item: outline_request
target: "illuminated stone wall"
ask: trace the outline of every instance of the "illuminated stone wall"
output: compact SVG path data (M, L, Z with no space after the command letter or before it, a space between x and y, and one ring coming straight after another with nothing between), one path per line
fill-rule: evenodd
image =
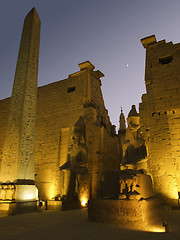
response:
M173 44L172 42L166 43L164 40L157 42L155 36L151 36L141 40L143 45L146 49L146 56L145 79L146 89L147 93L142 96L142 103L140 103L140 121L141 129L145 138L148 155L148 171L152 176L154 184L154 188L157 193L161 193L165 197L171 199L171 202L178 198L178 190L180 193L180 70L179 66L180 62L180 44Z
M85 144L87 151L87 163L85 164L89 174L78 174L77 178L79 182L76 187L78 187L77 192L82 199L85 194L89 197L90 193L95 199L98 195L99 183L100 174L105 170L118 168L118 140L113 127L110 122L107 110L105 108L103 98L101 91L101 83L100 78L104 75L99 71L94 71L94 66L88 61L79 65L80 71L71 75L66 79L44 86L38 88L37 109L36 139L35 144L35 175L36 185L39 190L39 194L42 199L51 199L56 196L61 195L66 195L68 191L68 186L70 179L70 171L65 169L59 172L59 167L67 162L67 158L68 150L72 142L74 126L81 116L83 117L85 126ZM2 155L4 138L6 131L6 127L9 98L0 101L0 130L1 134L0 139L0 160Z

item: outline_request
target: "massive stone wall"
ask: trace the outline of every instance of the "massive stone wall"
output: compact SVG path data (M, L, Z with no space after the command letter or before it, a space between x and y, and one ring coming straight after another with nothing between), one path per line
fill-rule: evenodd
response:
M153 176L154 188L157 193L161 193L165 197L174 200L178 200L178 192L180 192L180 70L179 66L180 60L180 44L173 44L172 42L166 43L165 40L157 42L154 35L141 40L146 50L146 57L145 80L147 94L142 95L142 102L140 105L140 121L141 129L145 138L148 154L148 171Z
M101 83L100 78L104 75L99 71L94 71L94 66L88 61L79 65L80 71L70 75L67 79L52 83L38 88L37 107L36 133L35 150L35 175L36 185L38 188L41 199L51 199L59 195L66 195L68 191L68 186L70 179L70 173L69 168L59 172L59 167L66 163L69 150L72 144L75 125L81 117L84 119L85 128L84 141L83 143L87 150L87 163L85 164L89 174L78 174L76 181L78 181L77 187L77 191L81 196L85 191L87 196L98 197L98 192L99 188L98 184L101 173L107 169L116 169L119 167L118 158L118 140L113 127L110 122L107 110L105 108L101 88ZM6 131L6 126L9 102L10 98L0 101L0 130L1 134L0 139L0 160L2 155L4 138Z

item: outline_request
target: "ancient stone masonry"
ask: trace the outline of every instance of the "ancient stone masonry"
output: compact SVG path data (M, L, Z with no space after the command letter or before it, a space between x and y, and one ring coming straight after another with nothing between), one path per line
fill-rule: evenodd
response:
M37 131L36 142L36 183L39 189L39 194L42 199L62 198L72 198L87 199L92 195L96 197L98 194L98 179L105 168L115 168L119 166L116 162L118 151L117 136L114 136L113 127L110 122L109 117L105 108L100 86L101 86L100 78L104 75L99 71L94 71L94 66L88 61L79 64L80 71L70 75L67 79L39 88L38 93Z
M99 71L94 71L94 67L88 60L86 62L79 64L80 71L70 75L67 79L63 80L38 88L36 137L35 146L36 151L35 156L35 183L39 190L39 197L44 200L71 198L88 199L90 196L96 198L99 194L99 183L100 175L107 169L119 169L118 144L118 138L115 133L114 128L110 122L107 110L105 108L101 88L101 83L100 78L104 75ZM8 105L10 99L5 99L0 102L0 107L2 114L0 129L4 136L6 128L7 110L5 109ZM0 146L3 145L4 138L0 138Z
M119 132L117 136L115 128L111 123L105 106L101 89L101 79L104 75L90 62L86 61L79 64L79 71L69 75L66 79L37 88L40 29L40 20L34 7L25 18L13 87L12 97L0 101L0 210L4 203L8 201L14 204L18 202L34 200L35 205L37 197L42 200L53 201L52 205L60 207L60 199L67 202L75 200L87 203L90 198L98 216L100 208L104 213L104 207L108 206L105 215L114 209L109 216L116 218L118 208L120 218L127 220L126 216L132 217L136 220L142 220L144 209L150 205L157 207L155 195L160 194L168 203L177 205L180 194L180 44L166 43L165 40L157 42L154 35L141 40L146 52L145 84L147 93L142 96L142 102L139 106L139 114L133 104L127 117L127 129L125 117L121 108ZM100 198L104 204L100 207L101 203Z
M37 190L34 184L35 152L34 144L35 132L36 109L37 89L38 68L39 52L40 28L40 20L36 11L34 7L25 18L17 63L11 100L9 106L9 113L4 115L7 117L7 125L4 137L4 146L2 156L0 179L2 184L1 187L1 191L7 194L1 194L1 199L5 200L8 198L10 200L14 199L20 201L27 199L36 200L37 196ZM14 190L16 188L16 193L11 194ZM8 104L8 100L7 102L4 104Z
M180 190L180 66L180 44L174 44L171 42L166 43L165 40L157 42L154 35L143 39L141 41L146 51L145 81L147 94L142 95L142 103L140 103L140 120L141 130L145 139L148 155L147 167L148 171L152 176L156 193L160 193L166 198L171 199L171 204L174 200L177 205L178 193Z

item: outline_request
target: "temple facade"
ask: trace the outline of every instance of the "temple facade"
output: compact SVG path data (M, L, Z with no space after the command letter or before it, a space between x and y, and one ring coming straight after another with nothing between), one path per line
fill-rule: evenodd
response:
M147 93L142 96L142 101L139 106L139 114L133 104L127 119L127 125L122 109L120 116L120 124L118 134L116 133L115 128L111 123L105 106L101 89L101 79L104 75L101 71L95 70L95 66L88 61L79 64L79 71L70 75L65 79L37 88L37 111L33 110L31 115L31 91L21 102L21 106L26 106L30 112L26 115L26 121L24 121L23 114L20 114L17 121L12 117L15 122L14 133L22 131L20 123L23 119L23 129L24 133L31 123L29 116L32 115L36 122L32 129L33 135L32 146L28 152L28 142L32 134L25 136L26 146L23 141L21 148L26 150L24 154L20 154L22 159L10 153L12 147L16 147L15 151L19 151L18 143L22 143L18 140L16 145L12 143L8 151L7 147L8 143L7 136L12 137L9 126L9 115L16 116L16 101L12 104L13 95L9 98L0 101L0 167L1 171L0 200L14 201L12 193L19 177L12 175L19 171L21 183L25 180L29 183L34 182L38 190L38 198L44 200L73 200L78 199L85 202L89 199L98 199L102 197L101 186L104 177L104 173L129 169L138 171L151 177L154 193L161 196L164 200L172 205L177 205L180 191L180 67L180 44L166 43L165 40L157 42L154 35L141 40L146 52L145 81ZM33 168L27 172L18 170L21 163ZM11 167L9 155L15 158L16 164ZM21 78L21 71L24 67L24 62L17 72ZM18 96L20 87L16 86L16 95ZM26 161L30 156L32 159L30 164ZM38 65L38 52L35 58ZM7 170L10 174L4 177ZM33 74L34 68L28 72ZM6 161L2 160L6 157Z
M38 88L37 101L36 135L35 140L35 183L39 192L39 198L43 200L77 199L81 199L98 198L99 194L99 185L101 174L105 171L109 169L113 170L118 169L120 163L119 152L118 137L115 132L115 128L111 123L109 118L107 109L105 108L101 89L101 82L100 78L104 76L100 71L94 71L94 65L87 61L79 64L80 71L70 75L66 79ZM0 140L1 160L3 153L3 145L7 130L8 111L10 102L10 97L0 101L1 122L0 126L1 136Z

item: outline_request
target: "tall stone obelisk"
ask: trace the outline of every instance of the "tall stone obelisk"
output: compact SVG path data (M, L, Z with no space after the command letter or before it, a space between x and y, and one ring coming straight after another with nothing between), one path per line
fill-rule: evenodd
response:
M35 146L35 135L36 113L37 88L39 53L40 31L40 20L35 8L33 8L28 14L25 19L22 34L18 57L10 105L7 132L5 140L3 154L0 177L1 187L4 192L2 199L6 199L18 201L32 201L37 199L37 189L34 183L35 153L34 144ZM11 191L11 194L7 192L10 187ZM12 190L14 185L14 193Z

